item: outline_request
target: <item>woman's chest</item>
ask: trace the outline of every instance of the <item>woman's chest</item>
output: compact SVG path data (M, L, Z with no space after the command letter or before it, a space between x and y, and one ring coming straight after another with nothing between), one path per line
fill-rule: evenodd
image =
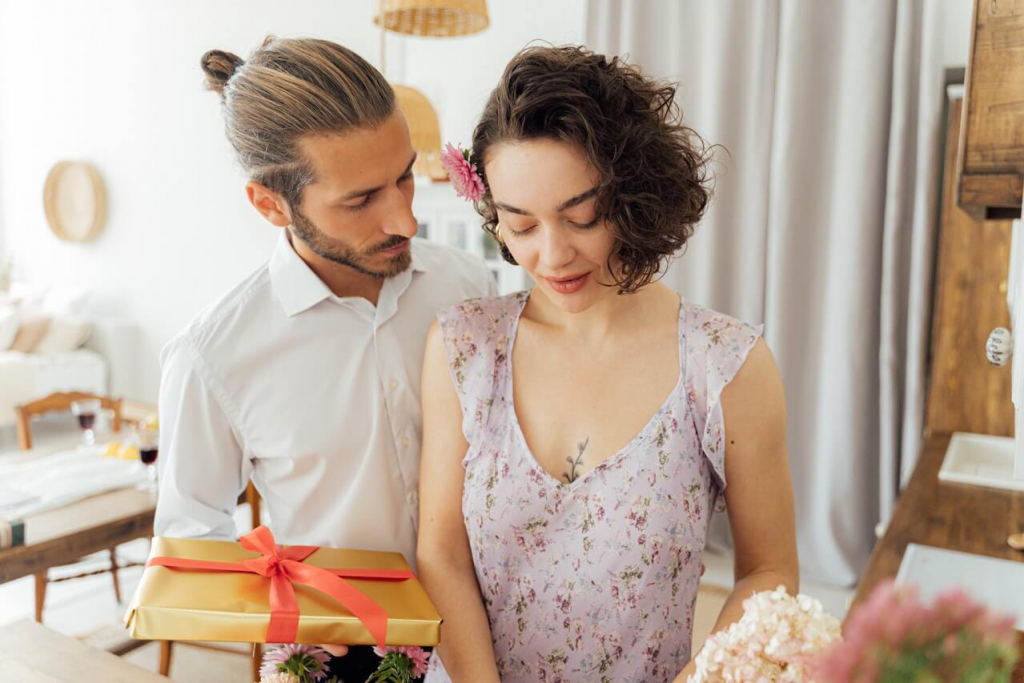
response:
M484 548L494 542L505 546L512 540L518 548L560 548L574 555L602 544L607 552L625 552L632 544L652 533L661 538L702 543L716 494L710 470L688 411L677 406L663 411L660 418L631 448L609 459L571 482L554 478L531 455L520 436L512 428L467 463L464 485L463 510L471 536Z
M647 344L633 344L627 347L592 350L561 348L528 338L516 348L513 357L513 392L514 415L527 449L537 462L552 478L564 483L572 483L606 461L635 446L665 413L680 401L680 368L677 337L666 337Z

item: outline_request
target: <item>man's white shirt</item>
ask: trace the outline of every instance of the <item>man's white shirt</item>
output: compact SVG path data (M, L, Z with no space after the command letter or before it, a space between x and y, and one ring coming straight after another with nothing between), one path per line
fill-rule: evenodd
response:
M160 492L155 521L156 535L233 540L237 535L232 513L250 475L259 491L278 543L399 551L414 563L418 504L417 489L421 436L420 378L426 335L438 308L473 297L497 294L493 277L478 258L437 244L414 239L410 269L384 282L376 307L363 298L337 298L298 256L284 234L269 262L196 318L163 349L160 397Z

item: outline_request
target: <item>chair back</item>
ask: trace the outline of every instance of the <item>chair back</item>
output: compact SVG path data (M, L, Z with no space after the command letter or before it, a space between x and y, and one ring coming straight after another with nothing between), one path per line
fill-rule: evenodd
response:
M71 410L71 405L74 401L93 399L99 400L103 409L112 410L114 415L113 430L119 432L121 424L122 399L79 392L58 392L15 408L17 433L19 446L22 450L30 450L32 446L31 426L30 422L33 417L53 412L65 412Z

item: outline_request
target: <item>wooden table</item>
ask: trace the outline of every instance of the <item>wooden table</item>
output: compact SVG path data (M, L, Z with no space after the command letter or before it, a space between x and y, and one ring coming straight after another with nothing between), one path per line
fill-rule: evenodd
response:
M1013 550L1006 545L1006 536L1024 530L1024 493L942 482L937 477L950 439L949 435L928 438L910 481L900 496L886 532L873 551L854 596L852 606L862 603L881 580L895 577L908 544L914 543L1015 561L1024 563L1024 552ZM1024 681L1024 655L1014 673L1013 681ZM1024 654L1024 633L1020 633L1021 650Z
M97 495L60 508L25 517L25 545L0 551L0 583L31 575L51 567L73 564L86 555L137 539L152 536L156 495L127 487Z
M140 538L152 536L156 494L125 488L97 495L57 509L29 516L25 520L25 545L0 551L0 584L53 567L72 564L89 554ZM123 417L130 421L140 420L155 411L155 406L137 401L124 400L122 406ZM29 459L46 453L40 449L11 454L17 459Z
M168 679L129 663L112 654L90 647L81 642L28 620L21 620L0 628L0 679L7 683L167 683Z

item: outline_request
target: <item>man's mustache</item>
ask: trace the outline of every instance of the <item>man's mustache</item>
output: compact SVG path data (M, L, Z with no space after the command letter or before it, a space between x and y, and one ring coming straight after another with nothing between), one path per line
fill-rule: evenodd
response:
M409 241L409 238L399 236L395 236L374 247L370 251L366 252L371 255L390 249L401 246L402 245Z

